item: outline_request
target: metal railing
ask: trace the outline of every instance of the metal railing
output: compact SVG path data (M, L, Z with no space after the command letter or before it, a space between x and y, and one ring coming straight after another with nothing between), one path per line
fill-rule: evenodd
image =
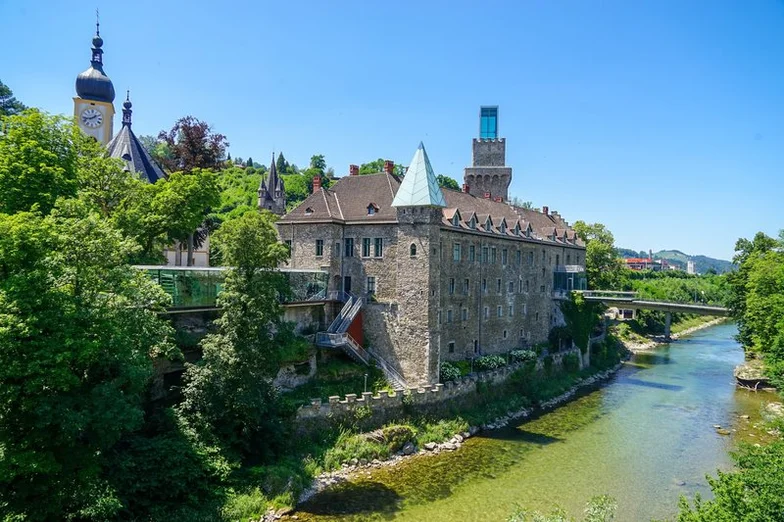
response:
M390 382L398 389L403 389L407 388L406 382L402 375L398 372L385 360L382 357L370 350L367 350L374 362L382 371Z

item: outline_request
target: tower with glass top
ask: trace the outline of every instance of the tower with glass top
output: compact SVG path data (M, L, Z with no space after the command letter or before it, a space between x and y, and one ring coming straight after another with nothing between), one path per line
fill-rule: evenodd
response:
M512 168L505 165L505 138L499 138L499 113L498 106L481 106L480 111L479 137L473 139L472 166L465 168L464 181L470 193L478 197L502 198L505 202L508 198L508 189L512 175Z

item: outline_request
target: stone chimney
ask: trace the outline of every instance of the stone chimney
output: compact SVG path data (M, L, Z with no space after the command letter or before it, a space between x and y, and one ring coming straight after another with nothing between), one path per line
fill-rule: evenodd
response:
M503 202L504 200L502 196L496 196L494 199L495 202Z
M349 175L351 176L355 176L359 175L359 166L357 165L353 165L352 163L349 168Z
M383 172L384 172L388 174L394 174L394 162L390 160L386 160L384 161Z
M547 206L543 206L542 209L542 213L546 215L549 215L549 207Z
M491 199L491 193L489 192L484 192L484 199Z
M469 193L469 185L465 183L462 186L462 192L467 193Z
M313 191L314 193L319 190L321 189L321 177L319 176L314 176L313 181Z

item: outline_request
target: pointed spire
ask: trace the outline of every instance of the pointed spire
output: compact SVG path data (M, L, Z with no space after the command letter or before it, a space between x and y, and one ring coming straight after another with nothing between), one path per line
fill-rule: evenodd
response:
M436 207L447 207L446 202L426 152L424 145L421 142L412 159L409 167L392 203L393 207L427 206Z
M100 30L99 13L97 8L96 11L96 33L92 41L93 46L92 49L92 55L91 62L95 68L100 68L102 65L102 56L103 52L102 48L103 42L102 38L100 36Z
M129 90L127 90L126 96L126 100L123 104L123 110L122 125L130 127L132 122L131 116L132 114L132 104L129 98Z

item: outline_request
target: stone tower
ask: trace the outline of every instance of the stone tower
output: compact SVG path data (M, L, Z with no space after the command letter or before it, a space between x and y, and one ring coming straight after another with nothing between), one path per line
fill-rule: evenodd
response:
M421 143L391 205L397 209L397 280L396 299L398 306L396 333L394 342L396 357L410 385L429 384L438 381L440 360L440 337L438 333L438 318L440 298L440 228L442 220L442 211L446 203L424 147Z
M85 133L91 136L104 145L108 144L113 136L113 117L115 113L113 103L115 96L113 84L103 69L103 41L100 35L98 22L96 24L96 33L92 41L93 46L89 68L77 76L75 85L77 96L73 98L74 104L74 115L78 125Z
M512 173L511 167L505 166L505 138L498 138L498 107L480 107L480 137L473 139L472 167L465 167L464 182L468 187L468 192L477 197L484 197L488 192L491 198L502 197L504 201L508 200L508 188L511 181Z
M286 204L284 183L277 172L275 157L273 152L272 160L268 175L265 183L264 179L261 180L258 191L258 205L259 209L265 209L279 215L285 214L286 210Z

